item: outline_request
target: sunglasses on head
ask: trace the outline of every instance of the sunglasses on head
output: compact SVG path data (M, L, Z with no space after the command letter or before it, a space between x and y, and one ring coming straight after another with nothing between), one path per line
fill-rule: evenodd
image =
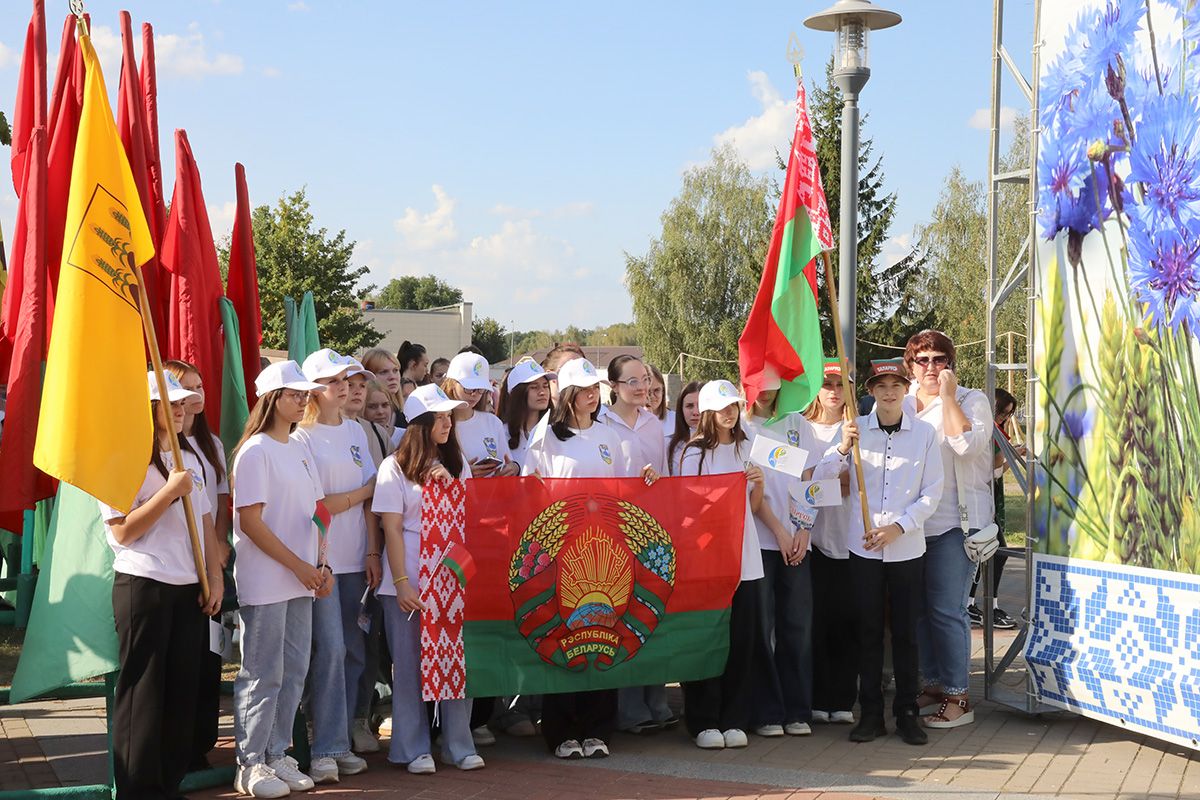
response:
M931 363L938 367L946 367L950 362L950 358L945 355L938 355L936 356L925 356L915 357L913 360L914 363L923 367L928 367Z

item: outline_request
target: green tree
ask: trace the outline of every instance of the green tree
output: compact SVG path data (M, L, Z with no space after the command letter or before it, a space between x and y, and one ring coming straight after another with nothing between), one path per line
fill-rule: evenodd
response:
M363 317L358 305L359 295L371 289L358 290L358 280L369 271L367 267L354 267L351 263L355 242L347 242L344 229L331 238L325 228L316 229L304 188L288 196L282 196L275 207L261 206L252 211L252 226L255 245L263 329L263 347L287 349L284 299L287 295L299 302L305 291L313 291L321 343L341 353L352 353L375 345L383 338ZM222 261L227 265L228 249L222 247Z
M461 290L446 283L431 274L423 277L409 276L391 280L378 295L378 302L381 308L419 310L453 305L463 302L463 294Z
M650 362L670 367L682 352L710 360L686 359L687 378L702 379L737 376L737 342L758 288L775 214L770 201L774 186L768 177L755 177L730 144L713 149L711 162L688 171L683 177L683 186L661 217L662 231L645 256L626 255L626 287L632 298L636 338Z
M11 146L11 130L6 117L3 111L0 111L0 144L7 146Z
M987 309L987 188L985 180L968 181L960 165L956 164L944 180L942 192L928 223L917 227L917 236L929 263L926 294L937 299L935 325L962 346L958 355L957 370L961 384L982 389L986 379L985 337ZM1027 185L1005 183L999 189L998 262L1001 280L1018 255L1029 231ZM1018 289L997 311L997 361L1008 362L1008 331L1014 331L1014 363L1026 362L1027 296ZM1015 171L1029 167L1029 119L1021 116L1015 122L1009 146L1001 160L1000 171ZM1019 402L1026 395L1023 374L1013 383ZM1008 386L1005 373L997 373L997 385Z
M485 358L491 363L505 361L509 354L509 334L497 321L490 317L474 318L472 325L472 343L482 351Z
M886 345L903 346L911 334L930 325L933 319L924 293L925 259L916 248L890 267L879 262L896 213L897 194L885 192L882 158L873 156L873 138L863 135L869 114L860 118L857 253L857 289L856 302L857 330L856 375L868 375L871 359L895 357L900 353ZM811 90L810 115L814 133L814 142L829 210L834 241L840 242L841 135L842 95L833 78L833 60L827 61L823 83L814 83ZM827 356L837 355L823 266L818 269L822 339ZM830 252L836 280L840 252L836 249ZM780 160L781 169L787 165Z

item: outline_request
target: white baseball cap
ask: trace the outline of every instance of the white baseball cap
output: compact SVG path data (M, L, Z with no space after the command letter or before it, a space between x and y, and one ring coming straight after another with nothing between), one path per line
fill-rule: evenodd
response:
M511 392L516 386L534 381L540 378L555 379L558 374L545 371L536 361L528 359L518 363L509 373L507 377L507 387Z
M255 381L256 390L259 397L278 389L290 389L321 392L326 391L327 386L309 381L302 372L295 361L289 360L270 364L261 371Z
M428 384L419 387L412 392L406 400L403 409L405 416L410 422L425 413L448 411L467 404L462 401L450 399L438 385Z
M561 366L557 375L558 388L560 392L571 386L584 388L599 384L602 380L592 363L585 358L576 358L568 361Z
M489 364L485 358L474 353L467 352L458 354L451 360L445 378L453 379L468 390L486 390L492 388L489 376Z
M164 370L168 399L169 403L200 396L199 393L184 389L175 375L168 371ZM151 401L160 399L159 388L155 372L152 370L147 373Z
M743 399L739 394L737 388L730 382L726 380L717 380L706 383L699 391L698 403L700 411L718 411L734 403L740 403Z
M305 359L302 370L306 378L312 381L325 378L331 378L348 370L348 366L344 361L341 355L329 348L324 348L311 354Z
M352 356L342 356L342 362L348 369L347 378L360 374L366 376L366 378L372 380L376 379L376 374L366 369L359 360Z

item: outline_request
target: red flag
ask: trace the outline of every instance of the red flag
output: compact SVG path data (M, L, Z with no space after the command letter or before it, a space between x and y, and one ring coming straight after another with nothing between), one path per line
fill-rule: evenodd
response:
M130 16L127 11L120 11L120 22L123 52L117 107L117 128L130 165L144 213L149 224L156 248L161 244L162 235L155 227L154 206L151 191L151 158L148 154L148 140L146 110L142 93L142 86L135 59ZM167 350L166 300L163 296L166 285L157 254L142 266L146 296L161 353Z
M53 320L53 308L65 231L65 222L75 148L82 109L85 72L83 54L76 41L77 21L75 15L68 15L65 21L59 54L55 85L51 100L48 134L49 134L46 233L46 254L48 274L48 319ZM90 25L90 19L85 14L85 20Z
M191 362L199 371L205 388L207 416L212 426L220 417L223 351L220 329L219 299L221 295L219 265L201 186L200 176L185 131L176 130L176 181L163 243L161 263L170 274L170 316L168 324L167 357Z
M261 319L255 251L252 231L251 210L243 165L238 162L235 166L237 206L231 241L226 296L233 303L239 320L243 371L248 407L253 408L257 399L254 381L261 369L260 348L262 340Z
M12 171L14 187L19 198L25 176L25 162L33 128L47 126L47 51L44 0L34 0L32 17L28 27L17 91L12 126Z
M166 230L166 210L159 136L154 44L152 26L148 23L142 23L143 55L140 71L141 93L145 111L144 118L146 141L146 156L148 163L150 207L153 213L147 216L155 241L156 251L161 254L161 249ZM163 321L169 320L170 295L168 290L169 280L163 275L161 297Z
M48 338L47 287L45 268L47 177L47 139L45 127L33 128L26 150L25 172L13 244L9 287L5 299L13 299L18 311L13 323L13 360L7 375L8 392L4 435L0 441L0 527L20 534L23 526L22 512L54 494L53 480L32 465L33 451L37 433L43 369ZM13 290L14 285L20 287L19 293Z

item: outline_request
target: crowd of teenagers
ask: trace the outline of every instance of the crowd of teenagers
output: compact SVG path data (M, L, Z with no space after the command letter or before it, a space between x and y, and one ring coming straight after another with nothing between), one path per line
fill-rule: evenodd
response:
M440 701L436 713L421 700L419 562L422 487L431 481L502 476L640 478L745 473L745 529L723 532L741 540L740 581L731 601L729 658L722 676L683 684L683 720L695 745L707 749L747 746L748 736L808 736L814 723L846 724L853 742L885 736L885 627L890 636L894 729L908 744L926 744L925 730L969 725L975 716L968 696L972 621L985 613L970 603L976 570L964 549L964 535L986 527L1003 507L993 429L1016 409L1012 395L998 391L994 417L988 397L956 384L954 342L938 331L923 331L909 339L903 358L875 362L861 385L874 410L846 422L841 364L827 359L819 395L804 412L776 413L779 379L768 374L751 407L728 380L686 384L670 409L661 373L632 355L614 357L603 377L574 345L554 347L542 362L520 361L494 387L486 359L472 348L431 363L423 347L405 342L398 354L372 349L360 361L328 349L265 367L255 382L259 397L229 465L206 420L200 373L190 364L169 361L166 399L149 374L155 432L143 484L129 513L101 507L116 569L113 600L122 670L116 688L113 741L118 798L175 798L185 772L204 766L217 734L220 657L208 651L208 626L233 578L241 627L241 666L234 683L235 787L242 794L271 799L364 771L362 754L379 751L372 709L390 689L388 760L418 774L435 772L435 744L443 764L469 771L485 766L476 748L495 742L495 731L540 738L561 758L606 756L614 729L643 734L678 725L663 685L565 694ZM841 480L842 504L822 508L811 531L793 525L789 516L789 475L750 463L753 440L760 436L808 451L807 476ZM201 526L211 594L201 597L181 499L188 494ZM288 753L298 710L307 718L312 762L305 773ZM852 451L859 444L870 522L864 526ZM175 465L168 444L170 427L179 435L183 463ZM314 521L320 501L330 514L325 530ZM998 626L1013 622L997 607L989 610Z

